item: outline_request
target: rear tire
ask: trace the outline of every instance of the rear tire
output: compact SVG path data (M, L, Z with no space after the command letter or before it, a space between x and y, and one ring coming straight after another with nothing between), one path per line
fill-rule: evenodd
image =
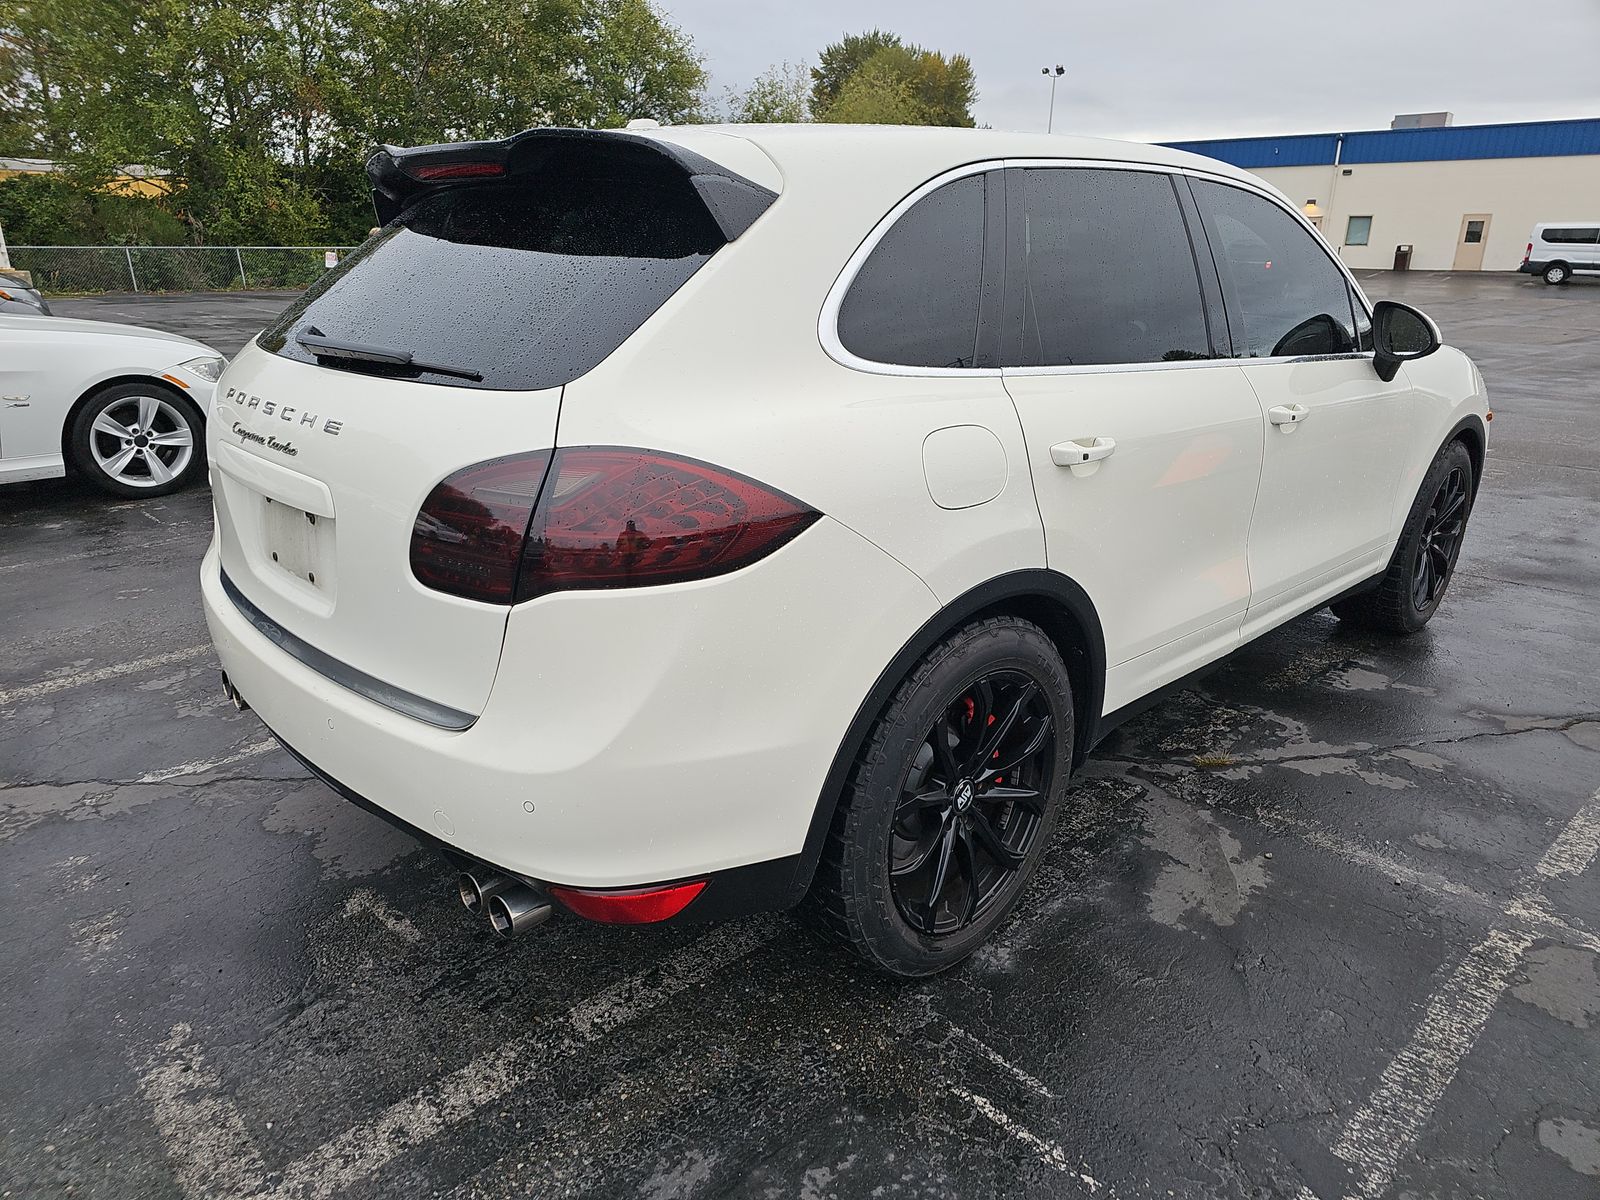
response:
M1474 500L1475 484L1471 457L1462 442L1454 440L1440 451L1426 474L1407 519L1389 567L1376 589L1334 603L1331 608L1341 621L1357 627L1400 635L1416 633L1429 621L1443 599L1454 570Z
M1565 264L1555 263L1546 267L1542 275L1545 282L1551 285L1558 285L1567 283L1571 277L1571 271Z
M115 496L131 498L163 496L187 486L204 471L204 422L193 401L164 385L152 383L123 383L107 387L94 394L80 409L69 431L68 452L73 467L98 487Z
M812 925L888 973L911 977L931 975L955 965L977 950L1015 905L1047 845L1072 764L1074 712L1070 675L1053 643L1039 628L1017 617L994 617L956 631L927 654L896 691L855 761L833 820L803 913Z

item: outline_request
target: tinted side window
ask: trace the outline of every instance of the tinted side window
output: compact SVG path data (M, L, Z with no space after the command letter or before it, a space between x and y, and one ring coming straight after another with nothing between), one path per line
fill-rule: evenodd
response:
M948 183L916 202L884 235L858 272L839 310L838 333L842 346L863 359L888 364L931 367L972 367L975 361L984 240L985 184L982 174Z
M1546 229L1541 240L1547 243L1566 244L1594 244L1600 237L1600 228L1567 227Z
M1003 365L1137 364L1211 357L1199 277L1177 197L1168 176L1150 172L1067 168L1038 168L1012 172L1011 185L1024 187L1023 330L1020 352Z
M1203 214L1213 256L1223 284L1235 354L1240 357L1296 356L1352 352L1356 345L1347 279L1309 232L1281 207L1243 189L1196 180L1192 185Z

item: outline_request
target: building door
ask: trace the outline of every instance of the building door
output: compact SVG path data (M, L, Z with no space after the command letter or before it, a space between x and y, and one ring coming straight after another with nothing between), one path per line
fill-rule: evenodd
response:
M1482 271L1483 256L1491 218L1491 214L1465 214L1461 222L1453 266L1454 271Z

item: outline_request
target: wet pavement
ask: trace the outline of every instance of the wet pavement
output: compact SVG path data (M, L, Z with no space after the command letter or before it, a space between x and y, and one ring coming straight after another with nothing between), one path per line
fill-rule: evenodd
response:
M59 480L0 492L0 1036L0 1192L15 1197L718 1196L1579 1197L1600 1194L1600 606L1600 284L1376 274L1368 290L1421 305L1482 365L1496 412L1485 482L1450 596L1426 632L1406 642L1349 633L1323 612L1261 638L1204 681L1121 730L1089 762L1026 905L971 964L930 982L886 982L774 915L709 929L617 931L560 919L522 941L499 942L454 899L447 872L428 852L320 786L221 698L194 581L211 520L206 492L124 503ZM133 320L195 334L231 353L287 299L281 296L61 301L61 313Z

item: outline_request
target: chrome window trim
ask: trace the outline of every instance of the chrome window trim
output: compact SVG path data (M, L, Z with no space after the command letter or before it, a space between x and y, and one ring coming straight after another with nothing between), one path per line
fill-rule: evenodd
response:
M947 183L995 169L1063 168L1125 170L1185 176L1238 188L1253 193L1291 215L1309 233L1345 279L1371 320L1373 306L1348 266L1331 249L1325 238L1299 211L1265 185L1194 167L1133 161L1072 158L1009 158L984 160L958 166L933 177L911 191L878 221L845 263L826 296L818 320L819 341L830 358L846 368L869 374L922 378L952 377L965 378L1142 372L1227 366L1283 364L1375 358L1372 351L1327 355L1213 358L1173 362L1094 364L985 368L920 367L886 363L860 358L842 345L837 328L840 307L862 266L885 235L916 202Z
M830 358L845 367L866 373L895 376L976 378L1000 376L1001 368L961 368L914 366L878 362L857 356L843 345L837 329L840 308L859 271L880 242L908 210L924 197L948 183L1001 168L1004 160L989 159L958 166L933 177L911 191L879 220L848 259L828 292L819 315L818 332L821 345Z

